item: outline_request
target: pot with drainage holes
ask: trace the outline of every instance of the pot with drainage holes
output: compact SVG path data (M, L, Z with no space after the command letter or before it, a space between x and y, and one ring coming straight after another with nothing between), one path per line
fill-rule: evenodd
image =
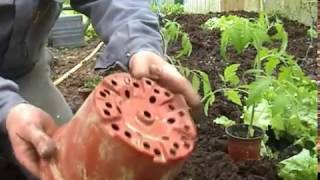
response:
M102 81L88 97L70 122L63 126L54 134L53 138L57 144L58 150L55 157L48 162L43 160L41 163L41 176L42 180L85 180L89 179L100 180L116 180L120 179L133 180L168 180L173 179L178 172L185 161L190 155L194 149L196 136L197 135L195 126L189 114L189 108L182 96L174 94L150 80L144 78L139 80L132 78L128 73L117 73L108 76Z

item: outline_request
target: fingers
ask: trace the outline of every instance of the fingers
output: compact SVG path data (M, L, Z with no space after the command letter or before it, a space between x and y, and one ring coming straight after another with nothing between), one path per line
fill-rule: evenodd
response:
M31 105L25 104L19 104L12 109L9 113L6 120L6 127L8 131L9 136L15 155L17 159L21 164L23 166L34 175L37 176L39 175L39 163L40 159L46 159L52 156L56 151L56 147L54 141L50 137L54 132L56 128L54 121L49 115L40 109Z
M38 178L40 174L39 167L39 162L41 158L46 159L50 157L56 152L56 148L55 144L51 138L40 128L36 127L33 123L25 127L24 131L18 132L15 134L11 135L11 141L14 148L15 155L18 161L31 173Z
M150 72L156 76L159 77L159 83L163 85L173 92L176 93L182 94L185 98L188 104L191 108L196 108L200 105L201 101L200 97L196 91L195 92L190 82L177 71L175 67L169 64L166 65L161 67L150 66Z
M15 137L15 138L11 140L13 145L15 146L14 150L16 158L21 165L33 175L37 177L40 177L39 163L39 158L32 146L23 139L18 136Z
M185 98L188 104L192 108L196 108L201 104L201 99L197 92L193 88L190 82L178 72L176 68L172 65L165 61L159 56L155 54L148 52L139 52L132 57L130 61L129 67L131 75L136 78L140 78L144 77L152 79L156 81L161 85L167 88L171 91L175 93L182 94Z
M25 134L21 135L25 138L25 140L30 142L34 147L40 157L46 159L52 156L56 151L56 147L54 142L47 134L43 129L34 125L31 125L27 128L26 129Z

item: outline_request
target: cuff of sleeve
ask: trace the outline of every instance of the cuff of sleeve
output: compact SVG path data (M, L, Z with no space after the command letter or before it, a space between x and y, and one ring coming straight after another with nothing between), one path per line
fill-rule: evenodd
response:
M14 92L8 92L7 91L6 96L9 97L7 101L0 104L0 118L1 116L0 123L0 132L7 134L6 123L5 124L7 116L11 109L15 106L22 103L27 103L27 101L25 100L19 95Z
M138 52L143 51L149 51L154 53L162 57L165 55L162 48L162 42L163 40L161 35L154 26L153 28L149 27L142 28L137 25L144 26L144 23L135 22L131 22L122 27L116 32L112 35L102 54L103 55L98 58L95 69L107 69L115 65L119 65L126 70L128 70L129 61L132 55Z

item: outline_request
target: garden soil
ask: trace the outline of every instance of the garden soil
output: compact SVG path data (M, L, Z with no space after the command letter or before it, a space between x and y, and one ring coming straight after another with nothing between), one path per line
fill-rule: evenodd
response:
M194 119L197 125L199 135L196 148L190 159L186 163L176 180L278 180L276 162L268 160L262 160L251 162L246 162L236 163L232 161L226 152L226 142L227 138L223 128L214 124L213 119L222 115L226 116L237 121L241 121L241 109L237 106L228 102L223 96L218 95L214 104L209 111L209 116L202 115ZM221 87L222 83L219 76L227 65L221 58L219 49L220 39L220 32L216 31L205 31L199 26L211 17L232 14L248 17L257 17L257 13L239 12L229 12L225 14L193 15L182 15L167 18L174 19L182 25L184 31L188 33L193 46L193 50L191 56L181 61L185 65L192 69L199 69L209 74L211 85L214 89ZM293 21L283 19L285 24L285 28L289 35L288 52L296 57L299 63L306 73L312 78L316 78L316 42L310 43L307 34L308 27ZM66 98L75 113L84 100L79 93L78 90L84 86L84 81L98 74L93 71L94 61L100 54L99 52L92 60L61 83L58 87ZM56 79L83 59L98 45L99 41L96 39L89 42L86 47L70 49L63 48L63 49L50 48L55 59L51 62L52 72L52 78ZM237 54L231 48L231 53L228 54L228 59L233 63L240 63L239 75L241 76L244 71L251 68L256 53L253 48L250 48L241 55ZM289 154L295 153L291 146L284 146L280 150L285 152L284 157ZM173 46L168 49L168 54L173 54L179 46ZM309 47L309 52L307 56L305 55ZM248 77L245 81L251 81Z

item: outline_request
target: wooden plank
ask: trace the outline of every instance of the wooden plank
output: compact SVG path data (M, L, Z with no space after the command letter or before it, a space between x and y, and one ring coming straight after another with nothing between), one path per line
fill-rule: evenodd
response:
M260 11L260 0L245 0L244 3L244 10L248 11L252 11L256 12Z
M244 0L222 0L221 3L221 11L229 11L240 10L244 10Z
M184 0L184 10L188 13L202 13L215 12L219 12L220 10L220 0Z

